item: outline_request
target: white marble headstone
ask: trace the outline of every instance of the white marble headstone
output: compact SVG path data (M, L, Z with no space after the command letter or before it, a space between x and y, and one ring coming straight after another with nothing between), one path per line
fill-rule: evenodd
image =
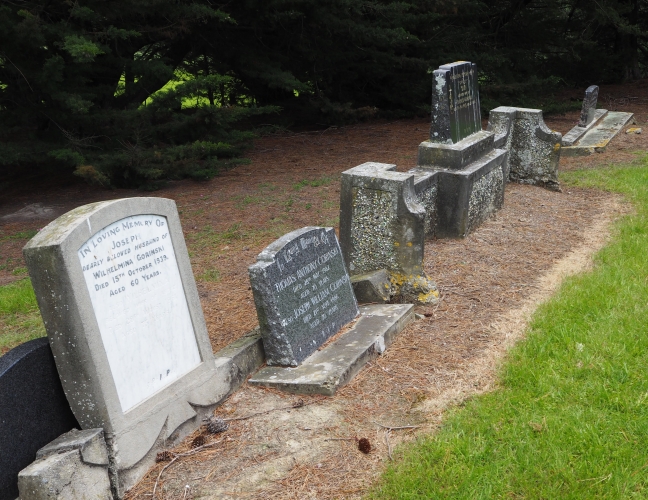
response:
M82 245L78 252L79 258L122 409L126 412L198 365L201 361L173 247L170 240L166 217L155 215L136 215L119 220L98 231Z

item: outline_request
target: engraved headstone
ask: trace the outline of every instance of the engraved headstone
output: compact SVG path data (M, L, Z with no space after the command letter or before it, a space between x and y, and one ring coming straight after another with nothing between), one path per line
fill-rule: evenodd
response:
M257 262L248 268L268 365L297 366L343 326L354 319L359 313L358 307L335 233L332 228L306 227L285 235L268 246L258 255Z
M481 117L476 64L464 61L443 65L433 72L432 113L432 123L430 131L430 141L445 144L454 144L471 135L481 130Z
M578 126L585 127L591 123L594 119L596 110L599 88L598 86L592 85L586 89L584 98L582 106L581 114Z
M86 205L67 213L45 227L25 247L24 252L63 388L73 413L83 429L103 428L114 462L114 487L120 495L141 476L141 472L153 463L157 446L168 444L194 430L209 406L217 403L226 392L227 367L218 366L213 356L175 204L172 200L157 198L130 198Z

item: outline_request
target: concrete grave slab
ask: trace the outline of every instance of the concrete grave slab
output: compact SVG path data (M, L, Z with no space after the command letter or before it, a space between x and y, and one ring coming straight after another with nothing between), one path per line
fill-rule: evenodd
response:
M287 234L272 243L259 254L257 262L248 268L266 357L267 365L296 366L358 314L357 304L335 232L332 228L306 227Z
M64 390L73 412L83 429L100 428L104 430L111 463L111 483L118 497L137 481L153 462L158 449L172 445L201 424L201 419L234 388L230 380L234 369L232 356L215 358L212 352L175 204L172 200L157 198L129 198L85 205L65 214L46 226L25 246L24 253Z
M18 473L36 458L38 450L61 434L79 426L69 406L59 379L51 349L47 338L39 338L20 345L0 357L0 500L14 500L18 495Z
M608 114L608 110L602 109L596 109L593 118L586 126L580 126L578 125L574 127L566 134L562 137L562 146L565 147L573 146L580 139L591 129L595 126Z
M634 120L634 114L626 112L616 112L608 111L589 128L588 128L584 134L570 146L562 147L562 155L568 157L581 156L585 156L605 151L609 143L623 128Z
M381 305L360 306L360 316L356 323L336 340L321 350L317 351L303 361L301 365L295 368L285 367L265 367L248 380L250 384L275 388L289 393L334 395L338 389L348 383L362 368L367 362L381 354L390 345L397 334L414 318L413 304L381 304Z

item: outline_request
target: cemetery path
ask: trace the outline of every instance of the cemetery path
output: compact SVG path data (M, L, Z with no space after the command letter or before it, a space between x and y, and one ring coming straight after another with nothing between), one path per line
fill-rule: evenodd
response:
M229 431L213 438L219 444L175 462L161 477L161 498L351 498L361 496L388 459L390 446L438 426L446 407L494 386L493 369L508 346L520 337L529 314L554 291L566 273L584 270L591 262L591 255L607 240L610 220L629 209L614 195L589 190L569 189L557 194L537 187L508 185L503 209L466 239L433 241L426 245L426 270L437 282L443 298L438 306L418 309L424 318L409 326L382 357L374 362L334 398L299 398L247 386L232 396L216 413L226 418L241 418L256 412L289 406L302 399L305 406L231 421ZM369 160L395 164L403 171L415 165L417 144L427 135L428 119L363 124L325 131L268 136L257 141L249 156L252 162L205 183L179 181L154 194L177 202L214 350L218 350L253 328L257 322L246 270L261 249L283 233L307 225L337 225L340 172ZM102 191L69 179L45 179L4 192L0 207L0 286L25 276L21 250L31 234L67 210L89 202L147 194L130 190ZM634 160L632 151L648 149L644 135L619 135L603 154L565 160L564 169ZM601 87L602 101L609 95L608 109L635 112L641 127L648 118L648 100L643 86L641 101L625 98L634 91L633 87ZM130 494L128 498L148 498L163 464L156 465ZM578 120L578 110L563 116L546 118L548 126L564 133ZM374 450L366 456L358 451L355 437L368 437ZM383 426L419 426L387 432ZM178 450L190 448L190 437Z

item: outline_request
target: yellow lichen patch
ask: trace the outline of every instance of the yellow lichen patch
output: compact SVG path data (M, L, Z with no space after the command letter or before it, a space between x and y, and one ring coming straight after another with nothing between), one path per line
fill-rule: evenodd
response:
M413 244L410 242L408 242L407 245L408 247L412 247Z
M561 147L561 144L560 143L556 143L554 147L554 151L558 151Z
M400 243L398 242L394 242L394 246L398 247L399 245L400 247Z
M418 302L422 304L427 304L433 302L437 299L439 294L436 290L434 290L427 293L420 293L418 296Z

